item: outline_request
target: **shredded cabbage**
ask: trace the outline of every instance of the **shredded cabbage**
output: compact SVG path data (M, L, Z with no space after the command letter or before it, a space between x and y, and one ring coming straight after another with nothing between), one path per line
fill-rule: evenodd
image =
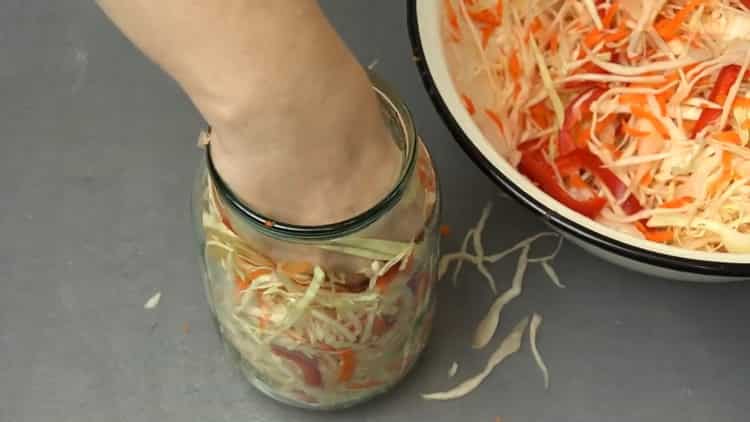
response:
M422 397L427 400L447 400L459 398L468 394L479 386L491 373L494 368L505 360L509 356L518 351L520 348L523 335L529 322L529 318L527 317L516 324L507 337L503 340L498 348L490 357L484 369L478 374L468 379L452 389L448 391L428 394L423 394Z
M286 310L286 318L277 326L277 332L266 339L269 342L274 339L276 335L280 334L289 328L295 325L307 310L308 307L316 296L320 288L322 283L325 278L325 274L321 268L317 266L314 269L314 274L311 282L304 292L301 298L298 299L291 303Z
M542 316L536 313L533 313L529 329L529 337L532 354L536 363L543 375L545 389L549 389L549 371L538 350L536 338L537 338L538 330L542 322Z
M451 378L455 376L458 370L458 364L454 361L451 366L448 373L449 377Z
M560 281L559 277L554 269L548 262L544 261L541 264L545 272L548 276L554 285L561 289L567 287Z
M411 245L410 243L376 239L364 239L349 237L351 238L339 239L317 246L321 249L360 257L373 260L389 261L396 256L403 254Z
M493 336L499 324L500 314L503 308L510 302L522 293L522 287L523 279L528 263L529 246L525 246L521 251L518 261L515 274L513 277L511 288L506 291L496 299L476 329L472 346L477 349L482 348L487 345Z
M152 297L150 297L144 305L144 309L154 309L159 304L161 296L161 292L157 291Z
M530 41L531 50L537 62L540 76L545 89L550 99L551 99L557 123L557 128L562 127L564 116L564 107L560 98L556 90L546 62L536 43L535 39L531 36Z
M540 233L523 240L503 251L490 255L486 255L482 243L482 235L490 214L491 204L487 204L483 210L480 218L476 226L468 231L461 248L459 252L447 254L442 257L439 264L439 277L446 273L450 264L456 262L456 267L465 261L472 263L479 269L481 264L488 263L495 263L515 252L520 251L515 273L512 279L510 288L504 292L493 302L486 315L479 324L475 332L472 347L477 348L483 348L492 338L498 326L503 308L522 293L522 286L524 274L529 263L539 263L555 285L560 288L565 287L560 281L550 262L555 259L562 247L563 239L559 234L548 232ZM529 258L529 254L535 242L547 238L557 239L554 250L549 254L544 256ZM492 281L490 287L494 287L494 276L484 267L486 272L479 271L486 278ZM473 241L474 255L467 250L470 237Z

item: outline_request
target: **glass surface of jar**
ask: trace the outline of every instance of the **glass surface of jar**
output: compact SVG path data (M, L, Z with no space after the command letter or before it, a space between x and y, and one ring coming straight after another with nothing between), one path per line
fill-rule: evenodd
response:
M383 116L402 155L401 171L396 185L388 195L371 209L349 220L325 226L296 226L273 221L255 212L242 202L221 179L212 163L209 146L196 182L193 204L207 298L227 350L252 385L272 398L299 407L325 409L348 407L384 392L393 386L407 374L426 345L435 311L434 283L436 279L439 244L438 224L440 209L438 185L431 158L416 133L408 110L383 82L373 77L373 88L380 102Z

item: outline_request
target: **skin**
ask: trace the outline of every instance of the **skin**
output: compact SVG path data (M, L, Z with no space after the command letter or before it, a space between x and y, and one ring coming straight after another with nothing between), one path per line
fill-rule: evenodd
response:
M252 208L278 221L306 225L318 225L344 220L370 208L393 188L401 165L401 156L382 120L379 107L366 74L328 22L315 0L274 1L260 0L98 0L99 5L124 34L167 73L178 82L213 129L211 140L212 154L219 172L232 189Z

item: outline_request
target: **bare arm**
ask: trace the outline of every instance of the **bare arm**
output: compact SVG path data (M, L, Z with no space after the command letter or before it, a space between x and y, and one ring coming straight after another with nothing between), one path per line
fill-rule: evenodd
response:
M385 128L365 73L330 25L315 0L274 1L260 0L98 0L101 7L126 35L180 84L213 128L212 151L219 171L229 184L248 204L278 220L300 224L322 224L344 219L368 208L385 195L394 182L400 162L398 152Z

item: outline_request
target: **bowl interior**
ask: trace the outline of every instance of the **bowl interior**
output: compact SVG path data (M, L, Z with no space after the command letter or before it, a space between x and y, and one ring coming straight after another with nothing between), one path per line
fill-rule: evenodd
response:
M630 254L632 259L648 259L670 263L689 263L698 271L703 268L713 273L725 270L750 276L750 254L713 253L689 250L648 241L625 234L582 216L559 203L538 188L499 155L466 110L453 83L446 58L441 30L442 2L431 0L411 0L409 7L411 36L423 75L433 99L453 133L475 162L520 200L548 219L556 226L576 236L602 247L614 248L625 254Z

